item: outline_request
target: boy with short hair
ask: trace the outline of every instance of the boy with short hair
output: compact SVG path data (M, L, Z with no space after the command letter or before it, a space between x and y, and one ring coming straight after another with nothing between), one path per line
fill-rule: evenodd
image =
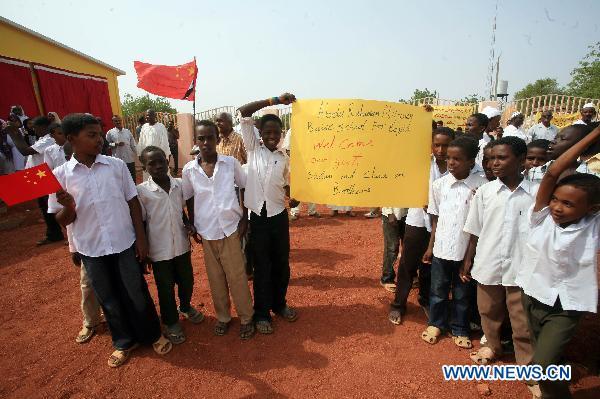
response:
M506 308L510 318L515 355L518 364L528 364L531 359L532 352L526 318L521 302L521 292L515 281L516 274L528 260L523 257L528 231L526 212L533 202L538 185L524 179L521 173L528 147L522 139L512 136L507 136L493 142L492 157L491 163L493 172L497 179L480 187L472 200L463 232L470 234L470 241L461 270L461 281L466 282L472 278L477 281L477 302L483 331L487 340L486 344L477 351L470 354L471 359L478 364L486 364L494 360L502 354L501 335L501 327L506 315Z
M388 317L390 322L397 325L401 324L403 315L406 314L408 297L413 284L413 280L418 270L419 286L418 303L429 317L430 266L422 263L423 255L426 251L429 242L431 226L430 218L423 208L410 208L406 216L404 237L395 290L395 297L390 306ZM449 143L454 139L455 135L452 129L446 127L437 128L432 134L432 141L431 150L432 156L430 168L429 185L430 191L432 183L447 174L447 151Z
M230 293L233 300L241 323L240 330L240 338L244 340L251 338L255 332L252 303L245 267L241 243L241 239L246 233L248 221L247 210L241 206L236 193L236 185L240 190L240 196L243 201L246 177L239 162L234 157L218 154L216 149L220 138L217 127L212 121L202 120L198 124L195 134L200 153L196 159L187 163L182 170L183 195L187 203L187 210L196 230L201 235L204 252L204 259L217 319L217 323L214 330L215 335L221 336L227 333L231 319L230 308Z
M148 250L137 192L124 162L116 158L100 155L103 143L103 136L99 122L90 114L69 114L62 121L63 130L75 153L70 160L52 171L63 188L49 198L49 212L56 214L57 221L64 226L71 225L75 247L80 254L95 292L103 310L110 329L115 349L108 360L109 367L118 367L128 359L130 352L138 343L151 344L156 354L163 355L172 350L172 344L161 334L160 323L140 266L146 259Z
M467 216L469 204L476 190L487 181L475 167L475 159L479 150L477 141L470 137L460 137L450 143L447 152L447 163L449 174L434 182L429 197L428 212L432 218L432 230L428 248L422 262L431 263L431 286L429 314L429 325L421 336L423 340L434 345L444 330L450 329L453 336L454 343L461 348L471 348L469 320L469 293L468 284L460 280L459 271L467 249L469 239L467 234L462 231ZM452 291L452 303L448 298ZM451 315L448 314L451 306Z
M525 256L528 260L515 281L523 290L522 300L527 316L534 350L532 363L545 367L561 363L565 348L573 336L584 312L596 313L598 304L597 263L598 239L600 232L600 217L597 212L600 204L600 177L588 174L576 174L559 179L584 150L600 138L600 126L565 152L548 168L539 187L534 205L528 214L530 230ZM539 382L543 398L571 398L567 381L545 381Z
M483 149L492 139L486 132L489 121L488 117L482 113L474 113L467 118L466 125L466 130L465 135L470 136L474 138L478 141L478 153L476 159L476 164L480 167L482 166L483 156Z
M295 96L286 92L278 97L252 102L239 108L242 134L248 157L248 173L244 203L250 211L250 236L249 243L254 261L254 304L256 327L260 333L269 334L273 332L270 311L293 323L298 316L296 311L287 305L286 298L290 275L289 258L289 222L284 198L289 195L289 159L285 151L277 147L282 135L282 122L276 115L268 114L261 117L259 127L262 143L254 133L254 122L251 117L253 113L263 108L276 104L288 105L295 101ZM289 203L290 207L298 206L298 202L290 198Z
M527 144L527 153L524 166L525 168L524 174L527 174L530 169L535 167L539 167L545 164L548 160L548 149L551 141L544 139L537 139Z
M190 304L192 296L194 281L188 232L192 233L192 228L183 210L184 200L181 179L170 177L168 173L168 160L163 150L155 146L146 146L140 155L144 170L151 177L137 186L137 191L143 219L146 223L146 230L149 246L148 260L152 263L152 268L158 292L161 319L166 328L167 336L173 344L182 344L186 338L180 323L174 289L176 284L180 302L179 311L185 318L196 324L203 321L204 316Z

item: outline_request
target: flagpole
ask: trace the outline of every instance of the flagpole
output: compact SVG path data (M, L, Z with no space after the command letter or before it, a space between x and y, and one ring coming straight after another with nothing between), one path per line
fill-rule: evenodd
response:
M196 122L195 115L196 113L195 108L196 110L195 103L195 97L197 77L197 72L196 74L194 84L194 91L193 110L193 125L195 130ZM194 55L194 64L195 68L197 68L196 63L196 58Z

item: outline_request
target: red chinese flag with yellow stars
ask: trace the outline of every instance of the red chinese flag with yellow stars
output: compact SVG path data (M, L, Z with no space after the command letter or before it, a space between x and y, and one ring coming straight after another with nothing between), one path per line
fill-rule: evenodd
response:
M47 164L43 164L7 175L0 176L0 198L9 206L28 201L40 197L54 193L61 189L61 186Z
M173 99L194 101L195 95L195 90L197 73L196 58L192 62L177 66L169 66L148 64L140 61L134 61L134 67L136 71L138 79L137 87L156 95Z

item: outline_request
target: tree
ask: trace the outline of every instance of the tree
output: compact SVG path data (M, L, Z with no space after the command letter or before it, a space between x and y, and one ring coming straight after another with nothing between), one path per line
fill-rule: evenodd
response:
M483 97L482 97L477 94L473 94L466 96L462 99L457 102L463 104L465 105L472 104L477 104L481 101L483 101Z
M589 52L579 63L579 66L575 68L571 73L572 80L568 85L568 94L588 98L600 98L600 42L596 42L595 44L588 46Z
M430 91L426 88L423 90L415 89L415 90L412 96L409 100L400 99L399 102L408 103L414 103L418 101L419 100L430 97L437 98L438 94L438 92L434 90L435 91Z
M518 91L514 94L514 99L522 99L545 95L554 94L564 94L565 90L560 87L556 79L552 78L546 78L542 79L538 79L533 83L528 84L522 89Z
M144 112L149 109L153 109L157 112L176 113L176 109L172 107L170 103L166 98L160 97L152 98L147 94L143 96L134 97L130 94L125 94L122 104L122 109L124 116L136 115Z

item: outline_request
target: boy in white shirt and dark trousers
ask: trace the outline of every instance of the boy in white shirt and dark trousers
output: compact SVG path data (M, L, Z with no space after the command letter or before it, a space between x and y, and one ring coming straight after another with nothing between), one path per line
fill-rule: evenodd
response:
M528 147L522 139L509 135L493 142L492 147L491 167L496 179L480 187L472 200L464 231L470 235L469 245L461 273L462 282L469 282L473 278L477 283L477 303L483 331L487 341L479 350L471 353L470 358L477 364L486 364L494 360L502 354L501 332L507 309L509 315L516 361L523 366L531 361L533 350L531 345L526 315L521 302L521 291L515 281L515 277L528 260L523 256L529 231L527 213L534 200L538 185L524 179L522 172ZM540 388L529 385L535 396Z
M286 305L286 295L290 277L289 256L289 222L284 198L289 195L289 159L285 151L277 148L282 135L282 123L278 116L267 114L260 119L259 126L262 142L254 134L254 123L251 117L253 113L263 108L277 104L289 104L296 100L292 94L286 93L268 100L256 101L238 108L241 115L241 130L248 157L248 173L244 203L251 212L250 219L250 236L249 243L254 262L254 304L256 327L260 333L269 334L273 332L270 311L291 322L297 319L297 312ZM298 201L290 199L290 207L298 206Z
M230 294L233 299L240 322L240 338L244 340L251 338L255 332L253 317L252 301L247 278L241 243L241 238L245 235L248 223L247 210L241 207L236 192L236 185L240 192L240 196L243 200L246 177L239 162L234 157L218 154L216 148L219 141L219 134L217 126L212 121L202 120L197 125L195 136L200 152L196 159L187 163L182 170L183 191L187 204L188 213L198 234L202 237L205 264L217 319L214 331L215 335L221 336L227 333L231 319L230 308Z
M597 265L597 256L600 228L600 217L597 212L600 204L600 178L590 174L578 173L558 179L588 147L600 138L600 127L597 127L557 159L547 170L540 184L534 205L530 212L530 232L525 254L527 261L517 277L517 283L523 290L522 302L527 314L534 352L532 362L545 368L551 365L561 363L565 348L573 336L584 312L596 313L598 304ZM543 381L539 381L543 398L571 398L567 381Z
M144 182L137 186L137 190L149 243L149 254L148 259L151 263L158 293L161 319L166 328L167 336L175 345L185 342L185 335L180 324L174 288L177 283L177 293L180 301L179 312L187 319L196 324L202 322L204 318L203 314L190 305L194 281L191 260L191 250L188 235L192 230L188 219L183 211L184 199L181 179L170 177L168 173L168 160L163 150L154 146L147 146L142 152L140 157L144 170L150 177Z
M429 325L421 336L423 340L434 345L443 331L451 330L454 343L461 348L471 348L469 318L470 299L468 285L460 280L459 273L469 241L468 235L462 231L467 215L470 203L477 189L487 181L475 167L475 159L478 153L478 142L470 137L460 137L449 144L447 152L447 165L449 174L435 181L429 195L428 213L432 216L432 231L428 248L422 262L431 263L431 285L429 311ZM452 302L448 297L452 290Z
M52 171L63 188L49 198L49 212L56 213L56 219L63 226L71 225L74 244L81 257L95 292L103 310L110 329L115 350L108 359L109 367L118 367L124 363L138 343L151 344L156 354L163 355L172 350L172 343L161 334L160 323L145 280L142 274L142 266L147 256L147 245L140 207L135 186L124 162L116 158L100 155L103 143L101 127L96 118L88 114L70 114L62 120L63 131L73 148L74 154L70 160Z

